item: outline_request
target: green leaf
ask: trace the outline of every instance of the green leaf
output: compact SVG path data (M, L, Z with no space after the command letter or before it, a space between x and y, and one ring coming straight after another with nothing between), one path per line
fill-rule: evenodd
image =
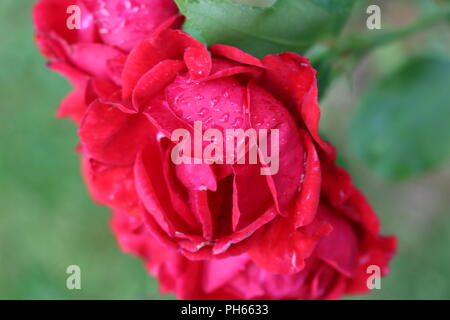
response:
M407 64L394 74L380 81L365 94L359 107L352 120L350 135L351 146L356 155L367 163L369 167L387 178L400 180L416 176L440 165L450 159L450 61L428 58L417 58Z
M340 31L350 12L355 0L277 0L271 7L255 7L241 2L254 3L249 0L239 0L239 2L231 0L175 0L182 14L186 16L190 29L198 30L209 45L221 43L235 46L258 57L262 57L268 54L289 51L303 53L314 44L325 37L333 35ZM265 5L272 3L265 1Z
M186 21L183 26L184 31L188 33L199 41L206 45L208 45L206 40L202 35L200 31L196 29L196 27L189 22L191 21Z
M273 5L276 1L277 0L233 0L233 1L248 5L252 6L263 7L269 7Z

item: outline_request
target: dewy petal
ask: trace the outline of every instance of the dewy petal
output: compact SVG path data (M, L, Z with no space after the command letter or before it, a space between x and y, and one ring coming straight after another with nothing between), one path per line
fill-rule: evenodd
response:
M303 143L305 151L304 168L304 172L301 178L300 189L294 200L295 227L301 227L307 225L312 222L316 215L318 206L320 201L321 191L321 164L312 139L304 129L299 129L298 131Z
M186 75L179 75L166 89L166 99L170 107L177 116L192 125L196 121L202 121L202 129L206 131L208 128L225 129L235 129L244 128L244 105L246 102L245 88L234 78L222 78L205 82L195 83ZM223 132L224 137L226 132Z
M153 35L151 39L143 41L136 46L131 52L126 61L122 77L123 81L123 100L130 100L135 86L141 77L150 69L161 61L166 59L183 61L185 57L185 52L191 47L198 48L191 53L196 54L201 53L202 64L205 68L203 73L204 77L208 76L211 62L205 62L207 52L204 45L187 34L179 30L165 29ZM189 60L191 67L196 64ZM197 73L202 69L193 68Z
M193 127L175 115L173 111L169 106L163 94L157 96L149 102L147 107L143 109L143 113L149 120L158 130L162 135L164 137L171 139L172 134L175 130L180 129L185 129L191 132Z
M266 226L264 233L258 242L250 249L249 253L255 263L261 267L272 273L293 274L302 270L305 265L305 259L309 257L313 252L319 240L328 234L332 231L331 225L323 221L316 219L309 225L298 229L294 227L293 215L286 217L279 217Z
M184 61L189 71L190 76L192 80L197 81L201 80L201 79L206 77L211 73L212 63L210 55L206 47L202 45L192 46L187 48L184 53Z
M265 88L282 101L285 106L289 108L292 113L297 115L297 120L301 120L307 128L315 141L320 147L321 152L329 161L333 161L336 157L335 150L330 144L322 140L319 134L318 130L320 115L320 109L318 103L318 98L316 72L310 64L308 59L293 53L283 53L279 55L268 55L262 61L267 70L265 76Z
M155 130L151 124L144 115L139 114L133 115L125 114L116 107L112 105L104 104L97 100L91 104L82 121L79 131L80 138L84 148L88 155L96 160L110 164L121 165L132 164L136 158L136 154L141 150L151 133Z
M101 38L103 42L111 46L117 47L125 51L129 51L138 42L149 37L165 20L177 14L178 10L174 2L165 0L130 0L126 3L122 0L83 0L94 15L96 20Z
M176 173L177 177L185 187L189 190L197 190L204 191L208 190L215 191L217 190L217 181L213 170L211 166L207 164L185 164L181 163L183 164L176 165Z
M141 42L132 50L127 59L125 65L122 76L123 87L122 96L123 101L130 100L135 86L141 77L149 70L160 61L167 59L162 51L156 49L150 40L146 40Z
M322 185L323 193L326 198L332 205L337 206L342 204L347 201L352 194L354 189L352 182L351 176L343 169L339 167L333 163L327 163L323 165L322 173L323 177Z
M380 223L378 218L375 212L369 203L366 198L357 188L353 187L350 195L347 202L342 206L340 208L344 214L352 220L358 223L368 232L374 236L377 236L380 232Z
M304 152L295 123L288 112L279 101L276 100L273 96L253 82L250 82L248 86L250 121L252 127L258 131L264 129L268 131L267 140L267 149L271 150L273 146L271 138L272 130L278 130L279 138L277 142L279 165L278 171L266 176L268 179L273 181L276 192L276 197L280 211L283 215L287 215L285 210L295 194L298 192L301 176L304 172ZM261 142L258 146L261 148Z

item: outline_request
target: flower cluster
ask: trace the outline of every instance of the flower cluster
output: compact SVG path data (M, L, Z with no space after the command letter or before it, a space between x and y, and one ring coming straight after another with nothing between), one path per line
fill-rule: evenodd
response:
M66 28L66 8L75 1L40 0L34 10L37 44L49 61L49 67L65 75L75 87L59 107L58 115L71 117L79 126L80 150L84 177L93 198L113 210L112 228L123 250L141 257L151 273L158 279L163 292L173 292L181 299L336 299L343 294L367 292L367 267L377 265L383 275L388 272L388 263L395 251L395 238L380 236L378 219L366 199L354 186L347 172L335 164L336 150L321 138L318 131L319 113L316 72L306 58L294 53L271 54L260 60L236 48L220 44L207 47L179 29L182 21L174 4L168 0L77 0L82 12L81 28L73 31ZM279 170L273 175L260 175L265 163L174 163L170 158L176 143L170 136L177 128L193 133L195 121L202 121L203 127L225 133L229 129L277 129L279 133Z

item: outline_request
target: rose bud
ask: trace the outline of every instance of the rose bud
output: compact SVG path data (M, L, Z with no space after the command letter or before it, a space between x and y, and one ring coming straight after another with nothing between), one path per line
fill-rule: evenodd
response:
M270 55L260 60L235 48L223 45L214 45L210 49L180 30L161 29L150 38L138 44L127 57L122 74L122 87L107 98L94 100L85 114L79 130L84 158L84 174L95 199L113 208L142 219L154 238L165 246L191 260L223 259L244 255L256 266L274 274L295 275L306 268L306 260L318 254L315 250L328 239L341 240L349 265L341 265L334 255L341 255L334 244L320 259L329 260L332 267L350 278L357 273L358 253L364 261L364 250L372 251L370 241L380 242L376 217L365 200L354 187L347 173L334 165L336 156L334 148L319 137L318 128L320 114L317 98L316 73L306 58L293 53ZM226 142L227 130L254 130L258 132L277 132L278 140L270 140L268 145L256 144L256 163L242 162L207 162L204 156L212 142L204 139L209 129L222 138L215 151ZM180 129L193 138L199 133L198 122L204 134L200 143L187 140L185 152L191 145L199 154L185 156L191 163L175 163L172 156L179 143L172 135ZM269 165L262 156L278 144L278 169L268 174ZM248 147L243 158L249 160L252 150ZM243 145L249 147L254 139L250 137ZM360 228L364 228L369 237L362 236ZM238 154L236 147L231 153Z
M69 116L78 124L88 104L107 90L120 86L120 75L125 55L139 42L149 37L157 28L169 25L176 27L181 26L177 8L172 0L39 0L33 10L33 18L36 31L36 42L43 55L50 60L48 67L62 74L70 81L75 89L63 100L57 113L58 117Z

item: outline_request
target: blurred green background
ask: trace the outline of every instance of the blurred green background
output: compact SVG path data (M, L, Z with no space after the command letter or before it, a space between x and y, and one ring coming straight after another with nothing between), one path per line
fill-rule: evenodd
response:
M109 213L107 209L93 204L80 177L79 159L74 150L77 143L76 127L67 120L56 120L54 114L57 105L71 88L62 77L48 70L34 46L32 35L31 10L34 0L1 0L0 5L0 201L0 299L149 299L160 298L156 282L148 276L140 260L121 253L109 229ZM350 71L336 79L323 101L322 131L338 148L342 163L352 172L356 183L366 194L381 217L384 233L397 235L399 239L399 252L391 264L391 274L382 280L382 288L360 298L379 299L450 299L450 166L442 165L428 173L403 182L393 182L373 173L354 155L347 139L351 116L366 87L372 82L400 67L404 61L427 50L427 54L450 57L450 39L448 27L438 25L407 39L378 48ZM384 29L395 28L413 22L419 10L428 10L424 0L419 7L412 1L393 0L389 1L373 1L382 4ZM81 266L82 290L66 290L66 268L73 264ZM365 26L366 11L358 7L346 32ZM437 140L434 147L443 148Z

